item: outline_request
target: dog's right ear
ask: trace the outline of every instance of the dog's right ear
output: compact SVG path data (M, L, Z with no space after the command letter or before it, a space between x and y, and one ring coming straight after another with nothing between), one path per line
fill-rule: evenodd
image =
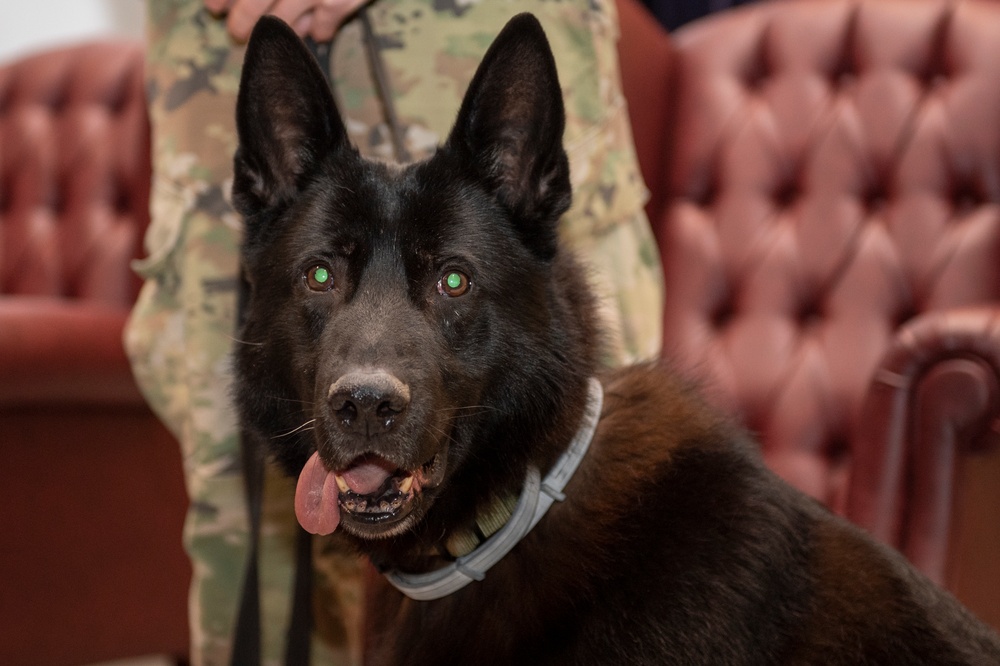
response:
M236 107L236 121L239 144L234 160L233 202L236 209L244 215L251 215L291 199L325 153L348 144L346 131L338 113L327 82L312 54L291 28L279 19L265 15L256 24L247 46Z

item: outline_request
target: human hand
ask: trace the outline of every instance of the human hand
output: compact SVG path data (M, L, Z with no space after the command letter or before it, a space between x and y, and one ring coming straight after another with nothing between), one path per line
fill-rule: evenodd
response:
M227 29L234 39L240 42L246 41L258 19L265 14L273 15L289 23L301 37L309 36L319 42L329 41L346 17L371 0L204 0L205 8L217 15L226 15Z

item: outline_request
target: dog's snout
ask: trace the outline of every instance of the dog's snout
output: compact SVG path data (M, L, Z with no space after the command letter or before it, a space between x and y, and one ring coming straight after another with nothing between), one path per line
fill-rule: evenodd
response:
M328 395L329 407L337 423L347 430L369 437L388 431L401 420L410 402L410 394L408 386L392 375L383 371L347 373L331 385Z

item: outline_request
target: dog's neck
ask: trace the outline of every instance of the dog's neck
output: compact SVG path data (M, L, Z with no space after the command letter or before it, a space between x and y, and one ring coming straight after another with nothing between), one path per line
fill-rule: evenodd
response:
M384 574L390 583L409 597L418 600L431 600L444 597L474 581L483 580L488 569L498 562L517 545L524 536L542 519L554 502L565 500L563 489L572 477L587 451L599 421L603 399L603 390L599 381L593 377L589 382L588 397L580 426L566 450L543 479L536 466L529 466L524 484L519 496L513 495L497 497L476 515L475 525L453 531L445 542L445 550L454 561L440 569L426 573L408 574L397 571L390 571Z

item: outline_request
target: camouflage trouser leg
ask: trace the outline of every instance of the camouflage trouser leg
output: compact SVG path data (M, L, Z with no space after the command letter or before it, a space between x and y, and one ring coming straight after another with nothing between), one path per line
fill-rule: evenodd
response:
M149 1L149 81L154 160L153 219L147 238L148 257L138 268L147 279L125 335L137 378L151 403L182 443L191 505L184 538L195 569L191 597L192 658L195 664L228 664L245 563L248 530L236 426L229 393L240 222L227 203L235 138L232 120L242 51L230 42L221 23L204 12L201 0ZM423 156L445 136L479 58L506 19L519 11L532 11L540 17L552 41L567 99L567 141L575 191L574 207L564 221L564 235L590 263L611 333L610 360L617 362L652 356L659 348L661 287L656 252L642 209L644 190L638 175L618 81L613 6L608 0L496 0L450 4L439 0L380 0L369 9L411 155ZM293 482L269 471L266 481L260 562L264 662L279 664L288 622L294 549ZM361 571L356 558L335 553L318 539L316 565L317 625L323 640L314 642L314 664L358 663ZM383 109L376 96L356 21L337 37L333 59L337 94L353 139L370 156L389 156Z

